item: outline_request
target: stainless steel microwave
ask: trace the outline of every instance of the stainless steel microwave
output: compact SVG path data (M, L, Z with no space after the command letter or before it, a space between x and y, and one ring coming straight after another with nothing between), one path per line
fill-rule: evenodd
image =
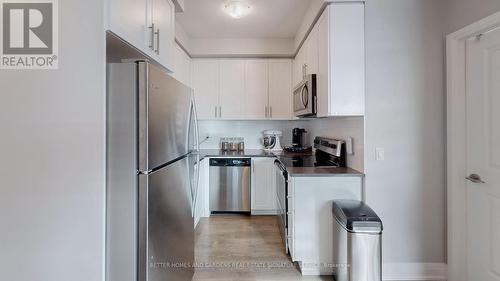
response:
M293 93L293 101L294 115L297 117L307 117L316 116L316 74L311 74L306 76L305 76L304 80L295 87Z

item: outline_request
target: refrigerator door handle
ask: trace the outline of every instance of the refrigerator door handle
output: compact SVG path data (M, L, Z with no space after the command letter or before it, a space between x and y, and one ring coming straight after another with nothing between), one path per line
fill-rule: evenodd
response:
M194 192L192 200L192 212L194 218L195 216L197 202L197 198L199 189L200 169L200 161L198 156L197 162L194 167L195 167L195 178L196 176L195 187Z
M194 99L192 97L191 99L191 103L189 112L188 131L186 143L189 150L190 151L194 151L198 152L200 148L199 145L199 130L197 117L197 113ZM190 145L191 130L194 130L194 143L192 147L190 147L191 143Z
M192 100L192 107L193 113L192 117L194 118L195 134L195 151L199 151L200 150L199 133L199 126L197 116L196 104L194 98Z

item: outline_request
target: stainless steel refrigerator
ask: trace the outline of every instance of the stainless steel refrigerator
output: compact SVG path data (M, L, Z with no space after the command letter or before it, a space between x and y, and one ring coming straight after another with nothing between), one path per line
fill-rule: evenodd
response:
M197 167L198 134L195 108L192 90L166 74L160 69L146 62L140 61L127 63L111 63L107 65L107 181L106 258L106 281L178 281L191 280L193 274L194 252L194 231L193 212L197 190L199 174Z

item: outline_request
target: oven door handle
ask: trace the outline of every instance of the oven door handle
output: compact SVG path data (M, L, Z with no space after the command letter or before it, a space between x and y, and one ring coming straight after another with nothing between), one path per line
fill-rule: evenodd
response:
M285 177L287 172L287 171L285 166L278 160L275 160L274 164L275 166L276 167L282 172Z

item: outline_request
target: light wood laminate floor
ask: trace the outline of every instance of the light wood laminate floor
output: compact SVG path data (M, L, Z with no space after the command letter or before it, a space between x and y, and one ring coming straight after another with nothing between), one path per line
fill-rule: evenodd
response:
M284 252L284 248L279 231L277 220L276 216L251 216L229 215L219 215L208 218L202 218L196 230L195 261L197 266L193 280L241 280L245 281L254 280L333 280L332 276L302 276L299 271Z

